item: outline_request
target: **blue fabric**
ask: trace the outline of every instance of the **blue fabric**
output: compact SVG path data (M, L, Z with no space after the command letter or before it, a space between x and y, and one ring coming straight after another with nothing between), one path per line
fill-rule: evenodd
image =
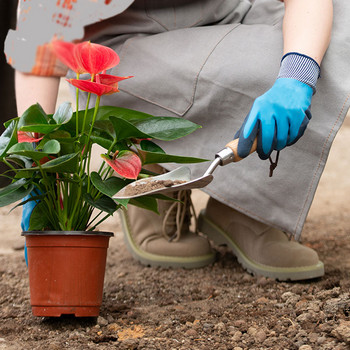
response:
M23 205L22 213L21 226L22 231L27 231L29 230L30 222L30 217L34 208L37 205L38 201L29 201ZM27 247L25 242L24 252L25 258L25 260L28 267ZM23 201L30 199L31 195L30 193L29 195L24 198Z
M257 153L261 159L268 159L273 150L280 150L295 143L304 133L311 116L310 108L313 90L310 86L295 79L285 78L278 78L270 90L255 100L251 109L244 121L241 127L236 134L235 138L239 137L238 148L238 155L242 158L248 156L256 136L258 141L257 146Z

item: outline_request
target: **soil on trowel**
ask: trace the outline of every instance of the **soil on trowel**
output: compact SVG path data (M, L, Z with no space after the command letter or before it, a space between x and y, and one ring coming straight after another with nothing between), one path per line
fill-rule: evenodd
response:
M127 196L133 196L164 188L168 188L177 185L185 183L187 181L181 180L153 180L152 177L141 182L136 182L126 188L125 187L124 195Z

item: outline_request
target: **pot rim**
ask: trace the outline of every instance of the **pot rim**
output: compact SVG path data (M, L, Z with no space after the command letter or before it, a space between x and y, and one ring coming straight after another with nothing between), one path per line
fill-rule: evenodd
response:
M23 231L20 236L40 236L44 235L53 236L57 236L61 235L66 236L71 236L75 235L82 236L93 236L91 235L100 236L104 236L113 237L114 233L113 232L103 231L55 231L50 230L46 231Z

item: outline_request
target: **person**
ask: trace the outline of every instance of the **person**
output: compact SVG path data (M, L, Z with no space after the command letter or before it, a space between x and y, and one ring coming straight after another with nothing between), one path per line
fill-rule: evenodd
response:
M6 36L9 29L14 27L16 16L16 4L15 0L5 0L0 3L0 12L1 16L0 29L1 42L0 69L0 75L2 78L2 83L0 89L0 95L2 110L2 114L0 118L1 123L0 128L0 134L4 131L3 123L12 116L16 116L16 104L14 96L14 71L6 62L5 56L3 52L3 44ZM0 188L9 184L10 182L6 176L9 169L4 163L0 162Z
M244 268L252 273L282 280L299 280L321 277L324 273L324 267L315 251L299 242L302 229L333 140L349 108L350 84L347 59L350 53L347 18L350 14L350 3L344 0L284 0L255 0L177 0L165 2L159 0L63 1L33 0L29 3L22 1L17 31L9 33L6 42L8 58L16 70L16 92L19 115L32 103L40 102L48 114L54 112L59 79L66 71L50 51L48 43L52 38L70 40L88 39L115 49L122 61L111 73L136 76L123 84L120 94L105 97L103 104L136 109L156 115L181 116L202 125L202 129L183 139L162 146L169 154L189 150L192 156L210 158L232 138L239 138L238 153L245 160L216 170L214 181L203 190L211 197L198 218L198 230L216 243L228 245ZM135 258L146 265L191 268L204 266L213 262L214 256L209 241L189 230L190 202L188 192L173 193L181 202L159 202L160 216L133 206L121 214L126 242ZM282 151L272 178L268 176L272 151ZM208 164L192 165L193 177L201 176ZM248 155L257 136L257 155ZM161 169L173 170L173 165L163 165ZM28 211L24 221L31 215Z

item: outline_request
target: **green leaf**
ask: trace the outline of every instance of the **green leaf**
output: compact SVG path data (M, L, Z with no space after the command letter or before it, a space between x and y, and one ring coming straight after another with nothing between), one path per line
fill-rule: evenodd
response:
M64 130L56 130L48 135L50 139L55 139L59 141L62 140L71 142L75 142L76 138L74 137L72 138L70 133Z
M14 145L17 141L16 137L17 131L17 123L13 120L10 124L0 137L0 159L4 157L8 149Z
M100 198L94 201L90 194L85 194L84 197L87 203L94 207L111 215L116 211L119 207L112 199L107 196L104 195Z
M50 221L45 210L43 210L44 208L44 204L43 202L39 202L34 208L30 217L29 228L30 231L41 231L45 229L50 226Z
M91 136L90 138L92 142L93 143L97 144L104 148L104 149L109 150L112 145L113 142L106 133L102 132L99 132L95 130ZM121 151L123 150L127 150L129 149L126 144L122 141L115 144L110 152L114 152L113 153L117 150Z
M169 141L177 139L185 136L193 132L202 127L190 121L182 118L172 117L153 117L145 120L134 123L134 125L137 129L153 138L160 140Z
M142 132L139 129L129 122L125 120L118 117L110 116L110 120L112 123L115 131L116 139L119 141L126 139L133 138L150 138L151 136Z
M7 152L9 154L15 154L24 156L34 160L38 161L44 157L49 155L42 152L36 151L35 151L31 142L21 142L23 143L18 143L12 146Z
M0 190L0 207L2 207L8 205L17 201L21 199L27 195L33 190L34 186L32 185L28 185L28 181L24 179L21 179L1 189Z
M56 140L48 140L44 145L42 150L44 153L51 154L57 154L60 152L61 146L60 148L60 143Z
M91 180L91 181L97 190L98 190L105 195L109 197L111 197L128 184L132 182L131 181L122 179L117 177L113 177L113 176L105 180L103 180L97 172L92 172L90 176ZM112 200L116 201L125 207L126 207L129 200L127 199L114 199Z
M171 155L163 153L150 152L142 150L139 150L138 152L142 160L143 165L147 164L164 163L169 163L171 162L183 164L192 163L196 163L208 161L208 160L200 158L191 157L183 156Z
M44 163L41 167L44 171L48 172L75 173L78 169L78 161L79 153L70 154L64 155ZM39 167L33 167L29 169L18 170L16 177L29 177L31 173L41 170Z
M158 207L157 199L153 197L149 196L141 196L143 197L139 197L130 199L129 203L130 205L134 205L141 208L150 210L158 214L159 214Z
M12 161L20 166L24 168L31 168L33 163L31 159L27 157L16 154L13 154L6 158L7 160Z
M20 118L21 117L16 117L11 119L10 119L3 123L3 126L4 124L5 128L8 128L12 122L14 122L18 123L18 122Z
M92 142L92 143L97 144L107 150L110 148L113 142L113 141L103 136L103 133L98 133L98 135L95 131L91 136L90 138Z
M165 151L163 149L153 142L149 140L142 140L140 143L141 149L145 151L160 153L165 153Z
M57 154L60 150L60 144L55 140L51 140L47 142L46 142L44 146L43 147L43 151L37 151L33 149L33 144L29 142L26 142L18 143L13 146L8 150L8 154L14 154L21 155L27 157L36 161L38 161L44 157L48 157L50 153L51 154ZM47 152L44 151L49 151Z
M73 173L77 171L78 169L78 161L79 153L75 153L71 154L68 154L49 161L41 166L41 167L44 171L53 172ZM35 168L32 169L35 170Z
M99 109L98 114L97 112L96 120L108 120L110 116L114 116L129 121L133 120L134 121L138 121L147 119L153 117L152 115L148 114L138 111L120 107L108 106L101 106ZM91 109L88 112L88 116L89 120L92 120L93 111L95 110Z
M108 135L113 139L117 138L116 137L116 135L112 122L108 120L103 120L99 121L95 121L94 128L98 130L102 131Z
M58 124L64 124L68 123L71 119L73 115L73 111L70 102L64 102L59 106L57 110L53 116L53 118L56 122Z
M57 140L60 144L60 155L64 155L72 153L74 153L77 151L75 147L75 146L77 139L76 137L72 137L70 133L66 131L62 130L56 130L48 135L49 138Z
M38 103L29 107L23 114L20 118L19 120L18 127L20 130L22 127L29 126L34 126L42 124L44 125L48 124L48 117L40 105ZM33 131L31 130L24 130L23 128L23 131Z
M59 125L53 124L37 124L33 125L29 125L23 126L19 128L20 131L31 132L36 132L44 134L47 134L59 128Z

